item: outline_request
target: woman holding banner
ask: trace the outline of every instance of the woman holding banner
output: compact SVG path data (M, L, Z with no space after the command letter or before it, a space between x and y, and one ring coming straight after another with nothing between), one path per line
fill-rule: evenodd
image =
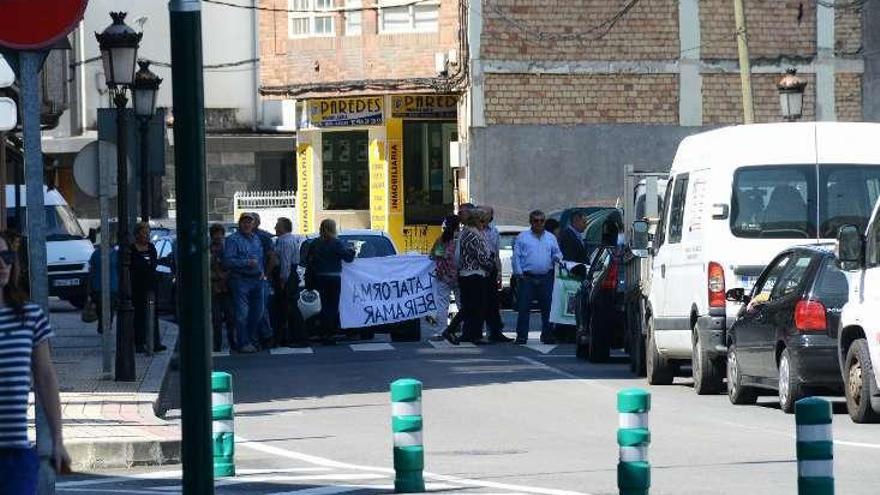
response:
M309 249L307 267L311 274L310 278L315 289L319 292L321 300L321 310L320 315L321 333L325 346L335 343L333 336L340 329L339 312L339 305L341 282L342 261L351 262L355 259L355 252L352 247L343 243L337 236L337 229L335 221L331 219L326 219L321 222L319 230L321 236L313 242Z
M456 302L460 304L461 299L458 293L458 283L457 279L458 273L455 260L456 237L459 231L459 217L455 215L448 215L444 221L442 234L436 241L431 250L431 258L435 263L436 267L437 293L437 310L436 319L446 328L441 335L445 339L456 345L456 338L447 326L451 292L456 292Z
M485 320L487 276L494 267L494 259L486 241L485 237L481 231L489 222L489 217L485 211L478 208L472 210L466 221L465 226L459 238L459 266L458 280L461 298L460 310L463 314L464 324L462 341L476 343L482 343L482 328Z

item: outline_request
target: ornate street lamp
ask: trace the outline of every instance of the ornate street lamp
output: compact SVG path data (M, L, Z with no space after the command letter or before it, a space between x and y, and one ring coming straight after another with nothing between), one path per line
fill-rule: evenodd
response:
M149 70L150 62L145 60L138 61L139 69L135 75L132 88L134 109L140 123L141 145L140 151L141 161L141 212L142 222L150 222L152 198L150 194L152 190L148 164L148 135L149 125L156 111L156 105L158 92L162 79Z
M787 121L794 121L801 118L803 109L803 102L804 92L807 82L797 76L797 70L793 67L786 70L786 75L781 78L777 84L777 89L779 93L782 116Z
M132 381L136 379L135 368L133 318L134 310L131 297L130 254L131 241L129 232L128 181L126 138L127 134L125 112L128 100L125 93L134 80L134 67L137 56L137 50L143 33L138 33L125 24L126 12L110 12L113 23L100 33L95 33L101 52L107 86L112 94L117 113L117 175L118 179L117 210L118 225L117 229L120 265L119 274L119 301L116 342L115 377L116 381Z

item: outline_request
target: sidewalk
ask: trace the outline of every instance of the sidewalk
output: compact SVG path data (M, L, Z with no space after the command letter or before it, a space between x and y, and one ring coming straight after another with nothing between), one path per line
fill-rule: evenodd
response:
M102 377L101 336L96 331L96 323L82 323L79 312L63 302L51 301L50 321L56 336L51 342L53 356L60 382L64 439L76 471L174 463L180 459L180 429L178 423L163 420L156 415L160 406L160 394L177 339L177 327L172 323L160 320L162 341L169 349L150 358L139 353L136 358L136 382L117 382ZM28 415L33 420L34 409L32 403ZM29 433L32 439L35 433L32 424Z

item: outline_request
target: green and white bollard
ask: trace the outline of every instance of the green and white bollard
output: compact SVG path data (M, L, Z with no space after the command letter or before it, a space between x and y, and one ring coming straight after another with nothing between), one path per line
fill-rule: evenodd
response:
M809 397L797 401L795 405L796 433L796 445L798 465L798 495L834 495L833 456L832 417L832 407L829 401L815 397Z
M648 418L651 404L649 393L641 389L631 388L618 391L617 406L619 414L619 428L617 434L617 439L619 447L619 461L617 469L618 488L620 495L648 495L650 486L650 466L648 460L648 447L650 443L650 435Z
M424 461L424 453L422 435L422 415L421 406L422 384L419 380L406 378L394 381L390 386L392 405L393 456L395 474L395 493L420 493L425 491L425 485L423 477Z
M215 477L227 477L235 475L234 454L234 421L232 379L230 373L220 372L212 372L212 417L213 447L213 468Z

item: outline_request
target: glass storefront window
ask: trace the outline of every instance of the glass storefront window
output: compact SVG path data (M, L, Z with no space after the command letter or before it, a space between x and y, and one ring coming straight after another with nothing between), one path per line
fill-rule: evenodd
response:
M405 223L409 225L440 225L444 217L453 212L454 177L449 164L449 143L457 140L457 128L456 123L428 121L404 121L404 145Z
M323 195L323 210L369 210L368 141L368 131L348 131L346 132L326 132L322 133Z

